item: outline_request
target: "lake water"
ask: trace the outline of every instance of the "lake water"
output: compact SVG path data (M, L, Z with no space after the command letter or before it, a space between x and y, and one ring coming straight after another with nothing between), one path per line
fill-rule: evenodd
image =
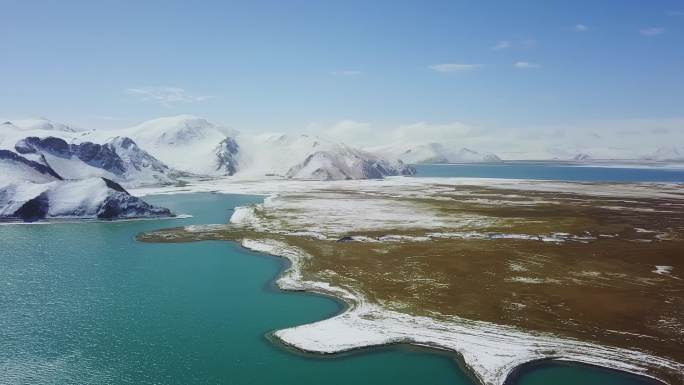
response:
M385 348L328 358L321 358L295 353L271 342L265 337L269 331L325 318L341 310L339 302L321 296L277 291L272 282L284 266L284 260L248 251L228 242L206 242L183 244L145 244L134 241L136 233L171 226L206 223L225 223L233 207L261 201L260 197L211 194L186 194L148 197L149 201L195 217L187 219L138 221L107 223L75 223L0 226L0 384L179 384L293 385L324 384L473 384L448 355L401 347ZM519 385L556 384L599 385L642 385L641 380L594 368L553 366L526 371L515 383Z
M445 164L435 164L415 165L418 177L458 177L526 179L547 180L634 182L684 182L684 168L678 169L656 168L635 168L580 166L558 163L526 162L503 162L505 163Z

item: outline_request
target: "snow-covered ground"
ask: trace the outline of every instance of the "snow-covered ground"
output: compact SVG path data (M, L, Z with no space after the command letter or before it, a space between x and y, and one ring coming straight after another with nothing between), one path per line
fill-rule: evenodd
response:
M613 197L627 197L684 199L684 183L661 183L657 182L637 183L603 183L527 180L519 179L438 177L432 178L388 177L382 180L309 181L291 180L277 177L263 178L223 177L209 180L197 179L188 179L185 186L166 186L133 188L129 190L137 195L194 192L213 192L243 194L269 195L284 192L333 191L337 190L362 192L366 194L382 193L390 191L397 197L428 197L439 200L441 194L451 192L458 186L469 186L528 191L577 193L596 196Z

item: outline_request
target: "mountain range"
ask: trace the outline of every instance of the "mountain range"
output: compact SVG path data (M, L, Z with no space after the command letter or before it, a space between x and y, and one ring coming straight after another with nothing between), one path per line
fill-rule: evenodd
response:
M314 136L274 134L246 135L195 116L181 115L150 120L129 128L114 130L86 130L44 119L8 121L0 125L0 217L25 219L67 217L115 218L171 215L167 210L153 207L130 195L123 186L131 187L174 184L186 177L200 176L204 177L235 176L257 178L272 176L306 180L378 179L388 176L412 176L416 171L410 164L436 163L501 162L499 156L445 143L395 143L361 149L339 142ZM684 161L684 146L671 146L658 149L633 160L672 162ZM584 162L609 159L589 150L563 159Z
M414 175L415 169L399 160L394 160L340 143L305 135L241 135L236 131L216 125L204 119L186 115L149 120L133 127L112 131L80 130L66 125L38 120L7 122L0 126L0 148L9 149L37 162L48 165L68 180L95 176L104 177L129 186L173 183L181 176L215 176L238 175L252 177L279 176L297 179L331 180L380 178L397 175Z
M29 221L50 218L90 218L109 219L172 215L168 210L152 206L129 194L123 186L163 185L177 183L179 178L196 176L209 177L237 175L260 177L273 175L295 179L334 180L379 178L396 175L413 175L416 169L402 162L386 160L374 154L339 143L322 140L305 135L274 135L246 136L196 117L184 115L151 120L130 128L113 131L84 130L42 119L0 123L0 218Z

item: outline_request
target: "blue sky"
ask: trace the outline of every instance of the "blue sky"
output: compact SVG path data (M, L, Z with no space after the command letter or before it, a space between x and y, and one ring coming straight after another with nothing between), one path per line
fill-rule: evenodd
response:
M184 113L202 116L241 130L278 131L314 130L352 122L380 129L421 123L431 125L461 124L476 128L527 135L536 131L552 133L563 127L602 126L597 123L633 122L668 122L667 130L677 130L684 111L684 1L548 1L162 1L0 1L0 118L43 117L89 127L121 127L154 117Z

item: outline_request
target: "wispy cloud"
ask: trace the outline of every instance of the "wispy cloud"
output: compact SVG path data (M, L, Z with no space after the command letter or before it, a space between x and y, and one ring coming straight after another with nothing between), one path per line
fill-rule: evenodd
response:
M541 68L540 64L523 61L519 61L515 63L514 62L514 67L520 69L532 69Z
M337 71L332 71L331 74L335 76L344 76L348 77L362 75L363 73L362 71L356 70L335 70Z
M668 11L667 14L669 16L684 16L684 11Z
M498 42L491 48L494 50L502 50L510 48L514 45L513 44L511 41L507 40L502 40Z
M652 27L650 28L646 28L639 31L642 36L645 36L650 37L660 35L664 33L665 32L665 28L659 27Z
M585 32L589 30L589 28L587 25L583 24L577 24L574 26L574 30L577 32Z
M190 103L203 101L210 98L207 96L195 95L188 93L185 89L178 87L156 87L149 86L145 87L129 88L124 91L128 94L138 96L143 101L151 101L156 102L164 106L168 107L176 103Z
M467 72L477 70L479 69L484 65L480 64L473 64L451 63L443 63L439 64L430 65L428 68L434 71L444 73L452 73Z
M513 48L525 49L534 47L536 44L536 40L532 39L525 39L521 40L502 40L498 41L495 45L490 48L493 50L498 51L505 50Z

